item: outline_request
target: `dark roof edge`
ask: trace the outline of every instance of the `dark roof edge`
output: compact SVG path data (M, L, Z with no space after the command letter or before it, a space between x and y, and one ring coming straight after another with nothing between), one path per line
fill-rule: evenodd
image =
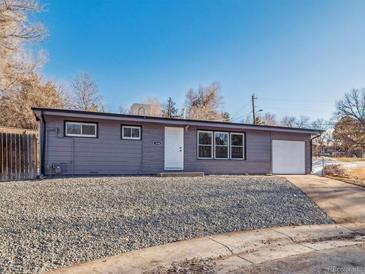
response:
M254 128L269 129L267 130L274 129L272 130L279 129L291 131L299 131L315 133L320 133L324 130L320 130L305 128L299 128L278 126L260 125L255 125L242 123L238 123L218 121L199 120L187 119L182 119L162 117L152 116L144 116L124 114L115 113L99 112L85 111L64 109L32 107L31 109L34 111L41 111L58 112L69 113L90 115L99 116L107 116L125 118L132 118L144 120L150 120L173 121L181 121L189 123L195 123L197 122L211 124L218 124L227 125L240 126Z

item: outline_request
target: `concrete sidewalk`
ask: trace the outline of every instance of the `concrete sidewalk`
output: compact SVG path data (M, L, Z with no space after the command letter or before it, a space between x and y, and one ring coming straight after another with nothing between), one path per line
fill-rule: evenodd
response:
M189 260L193 260L191 264L195 269L200 266L210 268L211 273L224 273L237 270L243 267L250 266L295 255L302 254L344 246L352 246L363 243L365 232L365 224L354 224L338 225L332 224L330 225L320 225L281 227L239 232L235 232L183 241L168 244L134 251L111 257L54 271L53 273L71 273L75 274L86 273L155 273L165 273L170 268L180 264L189 267ZM212 265L206 263L213 261Z
M324 177L321 177L313 175L293 175L291 176L282 176L298 187L310 197L331 219L337 223L356 222L361 222L365 223L365 188Z

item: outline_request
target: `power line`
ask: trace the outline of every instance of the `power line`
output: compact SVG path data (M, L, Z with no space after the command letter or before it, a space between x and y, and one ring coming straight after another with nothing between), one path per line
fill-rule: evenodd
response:
M293 102L297 102L299 101L298 99L284 98L260 96L261 99L273 101L280 101ZM315 99L303 98L304 99L300 99L300 102L311 102L315 103L322 102L330 102L329 100L325 99L319 100Z

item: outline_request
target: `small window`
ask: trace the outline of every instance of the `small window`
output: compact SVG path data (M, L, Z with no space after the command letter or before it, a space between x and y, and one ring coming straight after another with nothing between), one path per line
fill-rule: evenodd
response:
M229 159L229 133L225 132L216 132L214 133L215 155L215 159Z
M198 131L198 158L201 159L209 159L213 158L213 132L209 131Z
M122 139L137 140L141 140L141 127L139 126L122 126Z
M242 133L231 133L231 159L244 159L244 134Z
M97 124L95 123L74 122L73 122L65 122L65 136L76 137L83 137L96 138L97 136Z

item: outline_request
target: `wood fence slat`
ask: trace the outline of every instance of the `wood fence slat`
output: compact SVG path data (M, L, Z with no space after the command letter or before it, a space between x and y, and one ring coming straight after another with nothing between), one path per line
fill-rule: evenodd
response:
M26 179L30 179L29 172L29 158L28 141L28 135L24 135L23 139L24 139L24 171L24 178Z
M7 136L6 145L7 151L6 149L7 157L7 167L6 180L9 180L10 178L9 173L10 175L10 165L11 167L10 162L11 164L10 155L10 134L5 135Z
M33 139L31 139L30 142L30 152L31 150L30 157L31 157L30 161L31 165L30 164L31 170L31 174L32 178L36 177L33 175L35 175L34 170L34 165L35 157L33 145L34 143Z
M16 180L20 180L20 170L19 168L20 166L18 154L20 151L19 143L20 145L19 135L15 134L13 136L14 147L14 151L13 155L14 159L14 179ZM18 148L19 146L19 150Z
M24 150L24 137L23 135L19 135L20 145L20 153L19 151L20 165L21 177L19 178L24 179L25 177L25 164L24 157L25 159Z
M39 164L38 163L39 159L38 154L38 142L36 138L34 138L33 141L33 146L34 144L33 150L34 148L34 154L33 154L35 159L33 167L34 167L34 172L35 172L34 176L36 176L38 173L38 168Z
M14 134L11 134L10 139L10 164L11 164L10 168L10 172L9 174L12 181L14 178L14 148L15 148L14 143Z
M22 178L23 180L27 178L27 174L28 176L30 175L25 172L26 170L26 161L27 157L26 159L27 147L25 145L25 136L24 134L20 136L20 137L22 141L22 150L21 148L20 152L22 156L22 176L23 174Z
M10 164L8 176L9 180L12 180L12 176L14 172L13 169L13 152L14 148L13 143L13 134L9 134L9 164Z
M3 135L0 134L0 152L1 162L0 169L1 167L0 174L0 180L3 180Z
M26 173L28 174L28 179L31 179L31 175L30 168L31 164L30 157L30 151L29 140L30 136L28 135L26 135L26 150L27 162L28 164L26 165L27 169Z
M15 160L14 158L15 162L16 172L17 173L16 180L20 180L21 178L21 157L18 156L21 154L21 140L19 135L17 133L14 137L15 141L15 154L14 152Z
M0 180L4 180L4 156L3 158L4 154L3 156L4 148L3 150L4 143L3 138L4 140L4 135L2 134L0 134L1 142L1 147L0 145L1 153L1 171L0 176L1 174Z
M8 148L7 150L8 146L7 144L8 138L6 132L5 134L5 158L4 156L5 163L5 167L4 180L7 180L8 172L8 154L7 156Z

